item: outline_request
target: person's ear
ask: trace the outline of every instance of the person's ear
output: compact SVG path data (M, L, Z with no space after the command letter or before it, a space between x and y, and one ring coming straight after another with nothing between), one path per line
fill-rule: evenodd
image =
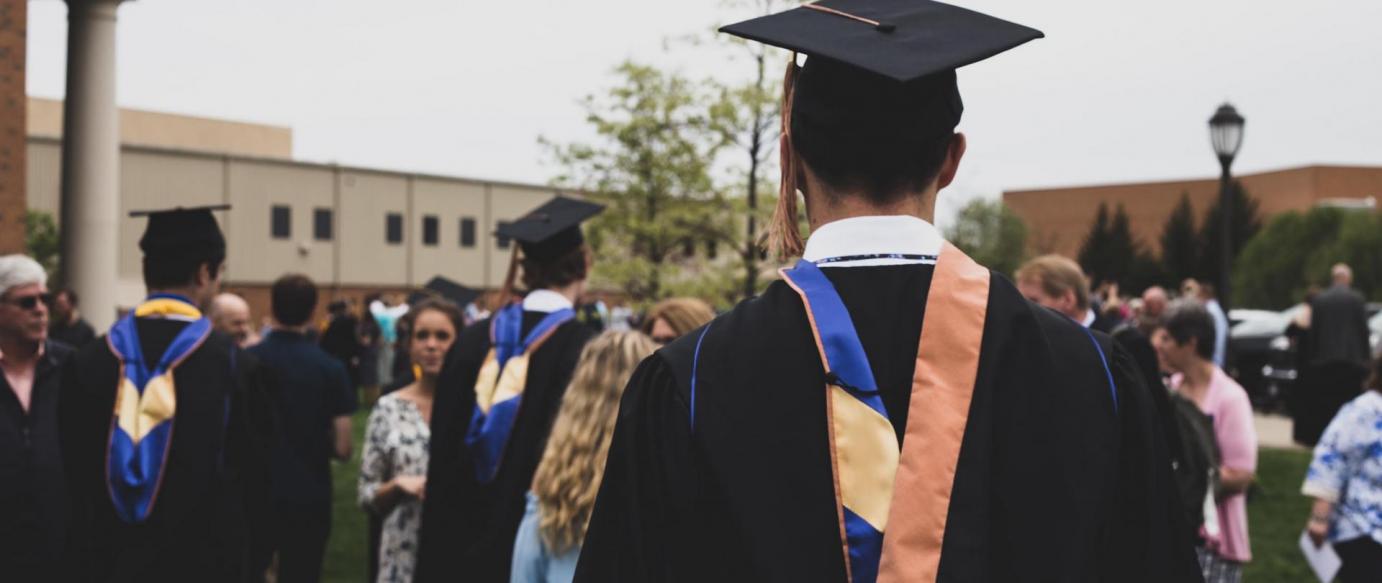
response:
M937 179L937 191L951 184L958 170L960 162L967 149L967 141L964 134L957 132L953 136L950 142L945 159L942 164Z
M1075 313L1077 310L1078 304L1074 290L1065 290L1060 297L1061 306L1063 311L1067 313ZM1082 313L1081 317L1084 317Z

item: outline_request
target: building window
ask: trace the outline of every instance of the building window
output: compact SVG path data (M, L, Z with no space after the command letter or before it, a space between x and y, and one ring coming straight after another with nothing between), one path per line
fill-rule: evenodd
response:
M400 244L403 240L403 218L402 214L396 213L388 213L386 216L386 242L390 244Z
M497 235L497 246L501 249L508 249L510 246L510 238L502 235ZM496 225L496 230L501 231L509 226L511 224L506 221L499 221Z
M707 254L707 258L712 260L717 258L718 254L718 241L714 239L709 239L706 243Z
M331 241L333 237L333 219L332 210L328 208L316 208L313 215L314 221L314 239L318 241Z
M463 217L460 221L460 246L463 248L473 248L476 244L476 219L469 217Z
M422 239L423 245L430 246L436 246L438 243L438 235L439 227L438 218L434 215L425 215L422 221Z
M683 255L687 257L694 257L696 250L696 240L689 238L683 241Z
M275 205L271 207L271 234L274 239L287 239L291 237L291 210L289 206L283 205Z

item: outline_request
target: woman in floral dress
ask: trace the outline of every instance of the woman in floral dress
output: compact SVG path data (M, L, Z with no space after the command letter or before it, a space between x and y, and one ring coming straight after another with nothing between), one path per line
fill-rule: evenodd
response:
M1317 546L1329 541L1343 562L1337 581L1345 583L1382 581L1382 355L1377 355L1372 364L1372 374L1365 391L1342 408L1328 426L1315 449L1302 491L1315 500L1306 526L1307 532Z
M430 432L429 425L435 387L447 353L461 326L462 315L455 306L442 300L430 299L419 303L404 317L410 329L409 355L414 365L417 379L414 383L379 399L369 418L358 486L359 503L369 512L383 518L377 581L381 583L407 583L412 581L416 558L423 493L425 489Z

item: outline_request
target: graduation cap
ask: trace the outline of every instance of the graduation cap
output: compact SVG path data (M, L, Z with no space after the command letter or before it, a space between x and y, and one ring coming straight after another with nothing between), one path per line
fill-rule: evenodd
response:
M580 228L581 223L603 211L604 206L586 201L562 196L558 196L536 208L513 222L502 225L495 231L496 235L517 240L526 257L542 261L557 259L581 246L585 240Z
M425 292L416 293L408 299L410 304L416 303L416 300L429 295L435 295L449 300L462 308L480 297L481 292L458 283L442 276L435 276L424 285Z
M1041 31L963 8L929 0L825 0L726 26L719 30L732 35L805 54L809 58L799 72L793 55L784 82L783 133L790 138L792 126L807 128L841 147L862 141L884 139L913 144L950 135L961 119L963 108L954 71L1045 35ZM772 228L775 247L784 254L800 253L801 241L796 229L795 171L790 160L783 164L782 194Z
M211 211L229 210L230 205L223 204L194 207L178 207L171 209L130 211L129 217L148 217L148 223L139 243L140 248L146 256L155 257L178 256L212 257L225 255L226 241Z
M970 10L930 0L827 0L726 26L721 31L809 56L795 83L792 114L798 120L828 132L881 133L934 137L953 130L964 111L955 80L955 70L1044 36L1040 31Z

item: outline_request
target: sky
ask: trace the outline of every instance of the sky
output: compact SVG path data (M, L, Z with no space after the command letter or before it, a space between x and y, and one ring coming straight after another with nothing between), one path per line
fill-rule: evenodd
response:
M522 3L454 0L137 0L119 8L117 93L120 106L281 125L294 130L294 156L300 160L540 184L559 172L537 139L569 142L595 139L578 101L613 84L612 69L624 60L652 63L697 79L747 80L751 62L712 40L713 27L752 13L717 0L530 0ZM1209 145L1207 119L1226 100L1247 119L1244 145L1233 170L1243 173L1312 164L1382 165L1382 33L1382 1L1164 0L1155 3L1096 0L967 0L954 3L1040 29L1047 37L959 71L969 149L953 186L943 191L937 210L942 225L964 201L1013 189L1217 176L1218 167ZM33 96L62 97L65 83L66 4L58 0L32 0L29 5L28 91Z

